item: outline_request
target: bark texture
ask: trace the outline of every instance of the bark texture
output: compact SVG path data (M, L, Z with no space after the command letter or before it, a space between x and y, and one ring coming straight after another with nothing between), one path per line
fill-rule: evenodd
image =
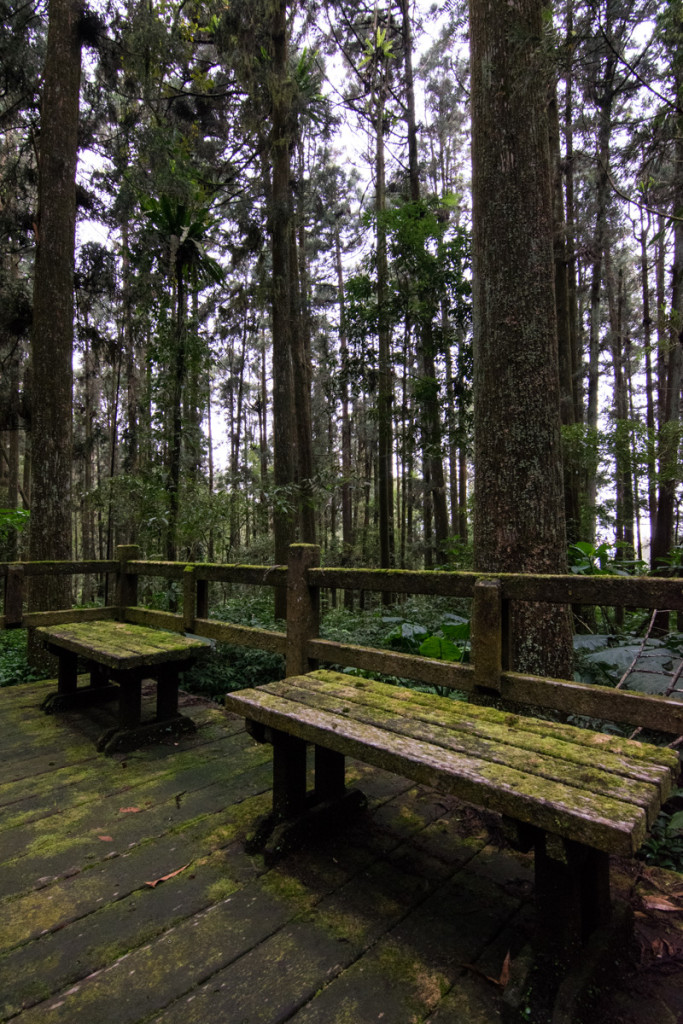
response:
M543 36L543 0L472 0L470 7L472 84L474 355L475 418L475 503L474 544L476 569L488 571L562 572L567 564L560 434L558 360L553 258L553 219L548 124L550 59ZM565 676L572 662L569 617L564 608L544 609L521 603L514 611L511 657L515 668Z
M73 294L76 199L75 180L78 150L78 119L80 80L80 48L79 25L83 5L77 0L50 0L48 39L41 113L39 148L39 200L35 270L33 326L31 344L31 447L32 451L30 560L70 559L72 543L71 526ZM61 578L31 583L31 609L70 605L70 584Z

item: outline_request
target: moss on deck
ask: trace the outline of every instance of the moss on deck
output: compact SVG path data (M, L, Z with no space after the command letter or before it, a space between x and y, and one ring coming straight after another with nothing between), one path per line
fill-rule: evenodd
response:
M96 754L93 742L115 710L105 707L46 718L37 708L53 682L0 691L0 1019L25 1024L211 1024L289 1020L297 1024L453 1021L492 1024L500 1019L500 990L485 977L497 977L509 948L513 956L529 934L530 860L492 848L486 819L452 799L363 764L351 764L350 774L369 796L369 811L341 835L314 843L267 870L261 858L245 855L242 842L270 801L270 748L254 744L238 722L215 705L190 697L197 734L110 758Z

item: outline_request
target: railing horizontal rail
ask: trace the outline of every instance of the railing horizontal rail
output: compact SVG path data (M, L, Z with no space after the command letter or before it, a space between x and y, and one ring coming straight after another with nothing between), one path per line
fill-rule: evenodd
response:
M574 715L628 724L676 735L683 735L683 702L666 697L565 680L557 680L511 672L502 672L501 677L501 697L520 703L559 710Z
M6 576L10 568L16 566L22 566L25 576L62 575L113 573L119 571L120 565L119 561L105 560L56 561L24 562L0 562L0 576Z
M22 628L57 625L70 622L91 621L102 619L114 619L117 608L109 606L96 608L80 609L72 609L37 612L29 612L24 614L21 621ZM0 616L0 630L5 628L5 616Z
M676 735L683 735L683 702L660 696L638 693L590 684L539 677L512 672L502 672L500 697L504 700L567 712L573 715L634 725ZM400 677L470 693L475 687L475 670L473 665L441 662L418 656L316 639L307 641L306 652L310 658Z
M218 620L197 618L193 620L192 633L222 643L231 644L269 651L284 655L286 651L286 634L253 627L240 626ZM183 615L145 608L140 606L127 606L124 611L126 621L139 625L145 625L175 631L184 631Z
M125 621L138 625L144 625L176 632L184 632L184 620L183 615L155 609L150 609L140 606L126 606L123 610Z
M331 567L309 569L306 576L310 585L325 588L472 598L475 583L482 578L500 579L503 599L557 603L605 604L649 608L683 609L683 578L516 574L467 572L355 569ZM196 579L211 582L229 582L272 587L287 585L288 567L255 565L131 560L124 563L128 574L182 580L186 570L191 569ZM52 560L40 562L0 562L0 576L6 576L11 567L22 567L25 578L45 575L66 575L119 572L121 562L113 560L62 561Z
M410 679L436 686L442 686L466 692L471 691L474 685L474 674L472 665L440 661L419 656L354 645L344 644L322 639L312 639L306 643L306 652L309 658L330 663L337 663L361 669Z
M555 576L503 575L496 578L501 580L502 598L509 600L606 605L618 605L637 608L683 609L683 579L652 577L586 576L561 575Z
M284 586L287 582L287 568L283 566L255 566L235 564L153 562L135 560L126 563L126 571L130 574L181 580L186 570L191 569L196 579L211 582L227 582L266 586Z
M285 655L287 638L285 633L250 627L234 625L217 620L205 619L196 619L194 623L194 634L222 643L233 644L263 650L278 654Z
M500 580L503 599L564 604L574 603L617 605L650 608L683 609L683 580L678 578L644 577L515 574L468 572L423 572L404 570L377 570L334 568L314 568L307 571L307 579L312 586L331 588L454 597L472 597L477 580L489 578Z

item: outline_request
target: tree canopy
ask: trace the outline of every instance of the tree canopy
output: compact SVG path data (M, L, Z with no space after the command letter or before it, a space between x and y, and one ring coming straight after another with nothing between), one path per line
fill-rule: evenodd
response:
M471 232L482 160L471 162L472 119L483 65L470 69L467 13L462 3L265 0L232 3L116 0L90 7L64 0L3 3L0 27L0 494L3 558L29 554L14 511L26 510L38 536L47 484L42 467L48 398L60 394L57 416L65 425L66 476L58 488L62 538L85 558L112 553L115 544L136 541L148 556L281 562L288 542L318 540L328 562L403 567L488 565L484 533L472 534L473 495L486 504L492 532L510 527L505 497L527 493L531 533L550 494L565 523L552 546L562 566L566 545L606 543L622 564L644 559L664 569L676 557L679 535L683 189L681 0L566 0L528 29L502 28L495 53L508 62L510 88L496 128L511 134L524 124L521 101L540 79L547 83L540 125L546 172L522 180L512 147L486 203L499 207L499 249L512 275L529 259L531 242L515 226L503 184L529 209L548 210L550 262L537 292L509 290L526 323L514 325L503 307L491 309L489 341L499 332L512 347L491 350L498 427L473 425L479 352L473 350L472 295L485 286ZM75 250L51 306L42 306L41 190L56 180L40 153L49 130L49 27L62 11L75 17L76 40L57 48L63 83L82 51L77 132L78 174L49 208L64 217L72 200L77 222ZM544 304L555 347L547 374L525 333ZM512 461L553 435L552 479L542 467L536 484ZM42 351L60 321L69 351L60 366ZM494 500L474 490L490 473L500 492ZM516 63L532 34L535 66ZM496 442L498 454L490 464L481 446ZM554 424L541 427L535 413L543 406ZM514 413L528 405L518 432Z

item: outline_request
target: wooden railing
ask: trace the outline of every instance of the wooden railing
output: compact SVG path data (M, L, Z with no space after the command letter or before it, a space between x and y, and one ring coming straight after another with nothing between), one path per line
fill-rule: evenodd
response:
M423 572L319 567L319 548L300 544L291 546L288 566L265 566L141 561L137 546L119 546L115 561L19 563L0 563L5 599L0 628L25 627L104 617L199 635L216 641L279 653L285 657L287 675L300 674L323 662L396 676L476 695L499 696L503 700L647 728L678 736L683 735L683 703L668 697L531 675L511 670L506 643L511 602L525 601L683 611L683 580L650 577L552 576L466 572ZM320 591L325 588L464 598L472 600L472 664L455 663L322 639L319 634ZM55 574L113 573L116 578L116 603L103 608L24 613L24 586L34 575ZM288 588L286 633L226 623L209 617L208 598L210 582ZM175 614L138 605L138 579L143 576L179 582L182 593L182 610Z

